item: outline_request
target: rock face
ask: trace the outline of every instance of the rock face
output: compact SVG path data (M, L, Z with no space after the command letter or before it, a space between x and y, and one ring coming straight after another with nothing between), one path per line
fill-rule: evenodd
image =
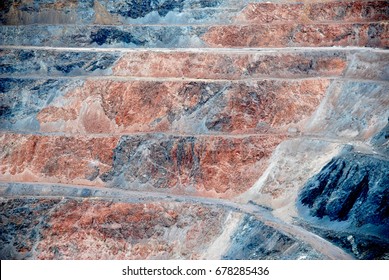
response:
M89 0L77 0L67 1L63 0L43 1L19 1L20 3L6 0L3 4L4 8L0 14L1 23L9 25L16 24L111 24L115 25L124 24L157 24L214 23L220 21L228 23L232 21L242 4L237 1L231 0L227 1L213 0L145 0L139 1L135 0L123 1Z
M238 227L242 229L235 234L232 238L232 244L227 253L223 257L223 259L255 260L258 259L268 259L273 260L284 259L322 259L326 257L294 239L279 232L275 232L271 227L265 225L251 216L245 216Z
M21 135L19 134L2 134L0 140L3 150L1 158L1 174L4 181L5 178L32 181L39 181L44 180L66 183L85 184L90 185L100 173L108 171L112 162L113 154L113 150L118 140L116 137L98 138L91 138L54 136Z
M175 47L182 48L251 48L308 47L352 46L363 47L371 47L386 48L389 44L387 37L389 25L386 21L377 23L364 23L352 24L348 23L328 24L299 24L287 23L270 26L266 24L254 25L225 25L206 27L197 25L187 26L161 26L157 25L145 26L138 26L134 25L121 27L111 26L84 26L76 28L71 28L65 25L44 25L36 27L26 26L4 26L1 31L1 44L5 45L69 47L95 47L99 48L116 47L149 48ZM33 39L30 34L34 34Z
M214 81L160 81L114 80L106 79L79 81L59 79L42 80L22 79L3 79L3 92L0 97L3 101L2 110L2 121L4 126L11 130L22 131L66 132L83 134L94 133L166 132L173 131L190 134L233 133L256 133L266 131L283 134L289 126L297 126L305 121L324 97L329 81L325 79L294 81L267 80L246 82Z
M351 52L338 51L314 52L293 52L287 51L270 51L264 52L246 53L219 51L221 52L202 52L200 51L193 53L181 51L173 52L134 52L123 55L113 69L115 75L121 76L125 75L147 77L180 77L202 79L229 79L234 80L252 78L266 78L270 77L285 78L293 77L298 78L313 77L319 75L325 77L329 77L343 73L347 63L347 57Z
M277 144L282 141L282 137L262 137L258 136L238 138L232 137L186 137L158 135L128 136L118 137L97 137L31 136L16 134L2 134L0 141L4 149L0 161L2 178L34 181L92 185L101 185L103 181L112 186L125 189L148 190L158 190L169 189L181 193L206 194L219 197L235 195L243 192L253 183L263 170L272 151Z
M350 153L333 159L321 170L319 174L312 178L302 190L300 197L301 204L310 208L310 214L320 218L327 217L332 221L348 221L353 227L360 227L369 224L384 228L380 235L388 233L389 225L389 216L387 200L389 193L387 187L389 184L389 178L388 173L389 161L370 156L353 153Z
M318 228L314 228L319 234L332 239L337 243L349 248L357 257L374 259L385 258L389 245L389 220L388 201L389 189L388 172L389 160L366 155L354 153L347 153L335 158L329 163L303 187L299 199L302 205L301 213L308 211L310 216L321 218L313 223ZM321 226L323 219L330 221L326 227Z
M360 1L351 2L345 1L342 3L337 2L323 3L309 3L314 1L307 1L308 3L294 3L281 5L272 3L251 3L246 6L238 17L239 21L253 23L262 23L291 22L305 23L320 22L346 22L359 23L373 21L388 20L389 18L386 1L368 1L364 2Z
M388 192L389 47L388 34L389 11L387 1L274 0L269 3L259 0L43 0L7 0L0 3L0 175L0 255L2 259L373 259L389 259Z
M353 81L346 81L348 82L334 83L332 88L331 88L326 100L322 103L323 106L316 112L312 121L307 127L307 132L335 138L343 138L363 141L374 137L387 123L387 109L389 105L388 94L389 87L387 82L383 83L376 83ZM377 118L378 114L383 117ZM338 121L327 121L336 119Z
M223 197L236 195L246 190L248 186L252 185L260 172L262 172L269 156L274 148L281 140L280 138L262 137L229 138L219 137L181 137L173 136L154 135L146 136L122 137L114 151L114 159L112 170L102 175L102 180L115 187L140 190L145 189L170 189L176 192L196 193L211 196Z
M152 203L146 204L114 203L107 201L86 201L70 199L13 199L0 202L2 227L1 240L2 246L1 259L112 259L159 259L163 258L174 259L180 258L199 259L205 247L209 246L222 229L222 223L226 216L226 212L214 207L206 208L200 205L172 203ZM207 234L203 235L202 228L207 227Z
M72 188L68 186L52 185L32 185L12 184L8 186L0 186L3 197L0 202L0 218L2 229L0 233L1 259L201 259L205 258L282 259L305 257L317 259L325 258L308 244L304 244L274 227L265 225L252 214L242 215L237 208L224 205L222 201L199 201L191 200L186 197L165 198L165 201L156 201L143 195L134 196L124 192L83 188ZM45 191L52 194L72 196L72 198L43 198ZM244 248L242 253L236 253L241 247L235 241L242 242L257 253L247 252ZM11 198L14 194L24 195L38 193L38 198ZM258 244L259 240L267 241L267 244ZM268 240L267 235L271 235L272 239ZM244 226L243 232L241 227L235 224ZM257 231L263 235L258 236ZM283 253L284 248L288 251Z
M0 74L13 74L14 76L23 75L39 75L37 74L54 76L71 75L76 76L82 74L94 74L99 75L104 74L108 75L112 73L111 67L119 57L119 53L101 53L87 52L67 51L61 52L54 50L45 51L41 50L13 49L2 49L0 51L1 55L0 62L1 63Z

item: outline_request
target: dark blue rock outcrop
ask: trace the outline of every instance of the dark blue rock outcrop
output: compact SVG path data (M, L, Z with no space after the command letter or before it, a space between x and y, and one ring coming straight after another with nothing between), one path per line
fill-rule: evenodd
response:
M383 154L377 155L360 154L349 150L332 159L325 167L304 186L300 194L298 203L301 217L300 223L309 230L318 234L341 247L359 259L387 259L389 246L389 161ZM385 133L381 132L376 139L385 138Z
M327 217L332 221L348 221L352 226L359 227L369 224L389 229L389 161L381 158L351 152L336 157L327 164L321 171L321 172L312 178L303 189L300 195L300 200L303 205L309 207L311 215L320 218Z

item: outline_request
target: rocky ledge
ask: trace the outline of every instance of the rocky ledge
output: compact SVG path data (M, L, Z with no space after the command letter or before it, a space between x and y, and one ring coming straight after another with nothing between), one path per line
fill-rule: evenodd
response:
M389 172L389 110L389 16L388 1L356 0L274 0L269 3L258 0L3 0L0 6L0 259L389 259Z

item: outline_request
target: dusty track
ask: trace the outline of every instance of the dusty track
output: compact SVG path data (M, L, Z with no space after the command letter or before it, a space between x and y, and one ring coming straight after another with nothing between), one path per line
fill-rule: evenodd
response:
M41 183L37 184L29 183L0 183L0 196L4 198L32 197L49 198L68 197L78 199L99 199L126 202L129 203L142 203L155 201L196 203L200 204L216 206L230 210L252 215L265 224L287 235L309 244L310 246L330 259L340 260L347 259L353 259L353 257L331 243L316 235L300 227L286 223L274 217L269 210L253 204L242 204L227 200L190 196L175 195L153 192L147 192L127 191L114 189L64 185L62 184L47 184Z

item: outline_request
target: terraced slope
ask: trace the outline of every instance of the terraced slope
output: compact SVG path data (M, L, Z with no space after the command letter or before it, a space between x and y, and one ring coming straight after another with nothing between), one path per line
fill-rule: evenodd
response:
M389 73L388 29L389 6L387 1L275 1L271 2L223 0L122 0L116 1L94 0L8 0L1 3L0 30L0 250L1 259L378 259L389 259L388 165Z

